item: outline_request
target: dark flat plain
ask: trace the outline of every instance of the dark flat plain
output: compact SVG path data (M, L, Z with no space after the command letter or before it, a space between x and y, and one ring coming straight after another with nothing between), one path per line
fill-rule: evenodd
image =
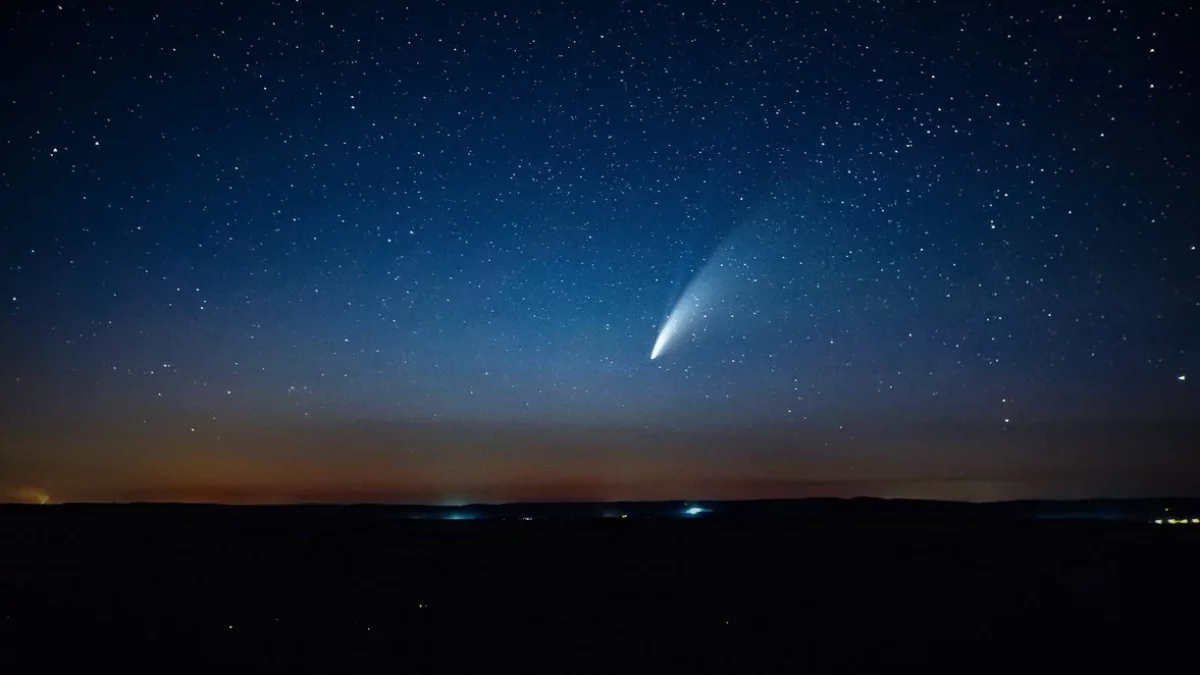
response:
M541 664L560 672L745 672L810 670L861 673L916 665L970 672L1033 669L1185 671L1200 634L1200 526L1158 526L1136 522L991 520L975 522L902 521L832 518L825 522L784 518L416 521L386 517L386 510L297 514L294 510L110 506L82 508L0 508L0 669L120 666L166 671L303 672L493 670L520 672Z

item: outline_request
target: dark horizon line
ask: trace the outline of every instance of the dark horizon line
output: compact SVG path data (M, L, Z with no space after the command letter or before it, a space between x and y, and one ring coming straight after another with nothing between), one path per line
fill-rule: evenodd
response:
M122 500L52 502L41 504L22 502L0 501L0 507L168 506L267 509L273 508L328 507L409 508L455 510L474 508L500 508L522 506L550 507L555 506L598 506L639 505L644 506L667 505L764 504L810 502L848 502L863 501L974 506L1032 504L1081 504L1111 502L1177 502L1200 501L1200 495L1189 496L1171 495L1148 497L1035 498L976 501L913 497L888 497L860 495L856 496L827 496L776 498L625 500L601 501L559 501L473 502L458 504L367 502L310 502L252 503Z

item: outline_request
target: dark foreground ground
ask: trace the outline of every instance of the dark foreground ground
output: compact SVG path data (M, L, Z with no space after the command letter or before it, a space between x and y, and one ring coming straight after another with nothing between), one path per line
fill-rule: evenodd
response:
M361 512L298 515L288 511L111 506L82 509L0 507L0 672L66 672L68 664L96 673L151 668L159 672L424 672L429 671L526 672L536 665L560 672L874 672L912 665L959 671L1191 672L1200 646L1200 526L1171 527L1134 522L818 522L781 519L723 520L718 518L545 521L412 521Z

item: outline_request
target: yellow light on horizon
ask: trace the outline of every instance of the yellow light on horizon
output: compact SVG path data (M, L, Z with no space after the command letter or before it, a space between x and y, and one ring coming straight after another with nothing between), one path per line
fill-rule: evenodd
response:
M50 495L43 489L35 487L21 487L10 493L0 492L0 502L7 501L11 499L17 503L47 505L51 500Z

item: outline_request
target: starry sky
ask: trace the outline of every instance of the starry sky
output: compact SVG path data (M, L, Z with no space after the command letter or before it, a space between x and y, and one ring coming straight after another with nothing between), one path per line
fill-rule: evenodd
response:
M71 2L13 1L0 10L5 81L0 109L0 495L9 500L121 500L458 502L866 495L971 499L1170 494L1200 491L1200 183L1197 179L1196 6L1182 2L672 2L297 1ZM697 278L705 286L705 308L661 357L649 359L660 326Z

